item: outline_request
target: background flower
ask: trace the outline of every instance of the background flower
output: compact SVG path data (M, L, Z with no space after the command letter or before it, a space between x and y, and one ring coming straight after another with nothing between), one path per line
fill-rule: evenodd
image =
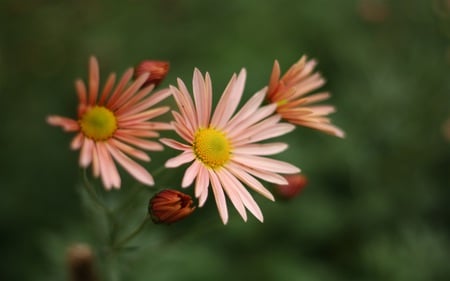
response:
M290 67L288 71L280 78L280 67L278 61L275 60L270 80L267 96L270 102L277 104L277 112L287 121L297 125L309 127L315 129L343 138L345 133L336 126L332 125L330 119L326 117L324 117L335 111L334 106L328 105L315 105L315 103L328 99L331 95L327 92L324 92L307 95L309 94L322 86L325 82L324 78L318 72L313 72L316 64L315 60L308 60L304 55L300 60Z
M115 161L140 182L149 185L154 185L154 179L148 171L129 157L130 156L143 161L150 161L150 157L141 150L158 151L163 149L161 144L145 139L159 137L157 131L171 129L169 124L151 121L150 120L168 111L168 107L151 108L157 103L169 96L169 91L165 89L149 95L154 88L153 84L139 90L146 81L150 73L141 74L133 83L129 83L133 73L132 68L125 72L118 84L114 87L116 74L110 74L100 95L99 89L100 81L99 66L96 58L91 56L89 66L89 82L87 87L80 78L75 83L79 101L78 108L78 120L52 115L47 117L47 122L52 125L61 127L68 132L78 132L71 143L71 148L75 150L80 149L79 165L84 168L92 164L93 175L102 179L103 184L106 189L114 188L120 188L121 182L120 176L114 162Z

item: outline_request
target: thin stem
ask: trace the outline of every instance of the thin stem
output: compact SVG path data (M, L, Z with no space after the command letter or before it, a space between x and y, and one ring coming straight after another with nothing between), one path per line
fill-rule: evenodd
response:
M86 169L84 169L83 172L83 181L85 189L94 203L100 208L104 210L108 215L108 217L111 213L111 210L99 200L98 196L88 178L87 175Z
M144 227L147 222L151 218L150 215L147 215L138 227L132 232L127 236L120 241L113 245L112 249L116 250L120 250L123 246L137 235L142 231Z

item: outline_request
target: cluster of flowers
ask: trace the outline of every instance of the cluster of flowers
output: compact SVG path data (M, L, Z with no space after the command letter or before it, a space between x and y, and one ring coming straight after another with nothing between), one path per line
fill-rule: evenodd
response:
M335 111L332 105L319 105L315 103L328 99L331 94L324 92L310 94L326 82L314 69L317 62L304 56L281 77L279 63L275 61L268 85L256 93L238 110L238 106L243 95L246 79L246 69L232 76L214 109L212 104L213 96L212 84L209 72L204 75L197 69L193 71L192 94L181 79L177 79L177 85L153 91L169 71L169 63L161 61L144 61L134 69L127 69L116 85L116 73L110 74L101 90L100 85L99 63L95 57L90 57L88 83L76 79L75 86L78 97L78 116L74 119L53 115L46 117L49 124L62 127L64 131L77 133L69 146L74 150L80 150L79 165L84 168L92 166L93 177L100 177L105 189L120 188L121 180L116 164L120 166L139 182L150 186L156 184L153 176L134 159L147 162L151 159L145 151L163 151L163 145L181 151L179 155L166 161L165 168L175 168L189 163L181 183L182 189L194 185L199 208L204 205L208 197L210 186L216 202L220 216L224 224L228 222L227 197L245 221L249 210L258 220L263 221L262 212L247 188L251 189L273 201L273 194L262 184L261 180L278 185L289 184L284 174L298 174L300 169L288 163L268 157L286 150L288 145L281 142L262 142L291 132L296 125L310 127L338 137L344 137L344 132L332 124L326 116ZM175 190L165 190L156 195L150 202L150 210L156 222L173 222L190 214L194 209L191 197ZM160 137L160 131L173 130L182 141ZM171 96L177 105L177 109L156 105ZM170 110L174 119L170 122L160 122L153 120Z

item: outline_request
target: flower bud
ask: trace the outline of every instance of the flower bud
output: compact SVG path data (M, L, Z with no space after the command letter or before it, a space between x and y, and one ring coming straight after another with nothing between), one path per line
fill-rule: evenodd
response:
M169 70L169 63L165 61L147 60L145 60L135 67L135 79L144 73L149 72L150 74L148 78L142 87L152 84L155 84L155 87L164 79L167 74Z
M67 262L69 274L69 281L95 281L99 280L96 273L94 265L94 255L91 249L88 245L80 243L81 244L76 244L70 247L67 252Z
M158 193L151 198L149 204L149 214L151 215L153 222L159 224L159 223L170 224L177 221L182 219L190 215L196 208L193 204L192 198L188 195L178 191L170 189L166 189Z
M286 185L276 185L275 188L275 192L277 196L281 199L288 200L293 198L297 196L303 189L307 184L307 179L304 175L300 174L295 174L293 175L286 175L285 178L288 182L288 184Z

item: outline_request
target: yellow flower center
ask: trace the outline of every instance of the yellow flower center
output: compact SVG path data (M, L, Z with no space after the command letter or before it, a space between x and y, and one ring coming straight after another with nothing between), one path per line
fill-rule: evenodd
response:
M281 105L287 104L288 100L287 99L284 99L280 100L276 102L277 106L278 107L283 106Z
M231 146L229 142L224 133L215 129L211 128L203 128L198 130L195 134L193 145L193 149L195 154L197 158L201 161L207 166L211 168L216 169L223 167L227 163L230 158L231 150Z
M105 107L99 106L94 106L86 111L79 121L80 126L82 131L85 136L96 141L103 141L108 139L112 137L117 128L117 120L113 112Z

